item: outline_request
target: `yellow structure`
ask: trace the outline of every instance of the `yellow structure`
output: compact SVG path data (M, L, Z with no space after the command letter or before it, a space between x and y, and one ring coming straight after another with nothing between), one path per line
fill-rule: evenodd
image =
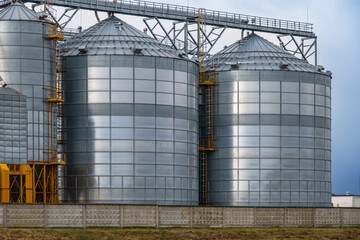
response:
M9 196L10 190L9 171L10 171L7 165L8 164L0 164L0 202L2 203L6 203L10 201L10 194Z
M0 202L5 203L33 203L33 186L32 182L33 176L32 171L29 165L21 164L0 164Z
M206 30L204 24L204 14L202 9L199 9L198 14L198 40L199 70L198 85L203 88L206 99L205 107L206 107L206 139L200 139L199 144L200 166L200 205L208 205L208 178L207 180L208 172L208 156L209 152L215 151L215 144L213 123L214 105L214 88L217 84L215 80L216 80L216 74L212 72L207 72L205 63L206 51L205 34Z

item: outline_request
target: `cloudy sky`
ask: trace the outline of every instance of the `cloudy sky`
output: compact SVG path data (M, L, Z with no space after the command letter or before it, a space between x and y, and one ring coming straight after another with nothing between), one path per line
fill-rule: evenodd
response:
M277 0L259 0L255 1L245 0L170 0L159 0L159 2L183 5L189 4L190 6L245 14L283 19L314 23L315 32L318 37L318 64L333 72L332 91L333 96L332 109L332 170L333 194L345 194L347 190L354 194L359 194L360 170L360 77L360 46L359 42L360 36L360 1L356 0L293 0L289 1ZM73 20L69 26L75 28L80 25L86 28L97 23L93 13L82 11ZM227 30L224 36L218 44L216 50L220 50L224 45L228 45L240 38L240 31ZM117 15L122 19L141 29L145 27L141 18ZM100 14L101 19L105 18L107 14ZM62 13L59 8L58 14Z

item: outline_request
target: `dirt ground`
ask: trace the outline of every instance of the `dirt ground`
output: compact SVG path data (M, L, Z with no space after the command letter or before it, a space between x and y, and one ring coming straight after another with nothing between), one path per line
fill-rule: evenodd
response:
M124 229L112 228L67 229L35 229L13 228L8 229L0 228L0 239L8 240L19 239L33 239L40 240L44 239L57 240L112 240L120 239L151 240L156 240L161 239L172 240L189 239L193 240L212 239L216 240L235 239L247 240L266 239L304 239L308 240L327 239L335 240L342 239L360 239L360 228L283 228L247 228L225 229L164 229L142 228L128 228Z

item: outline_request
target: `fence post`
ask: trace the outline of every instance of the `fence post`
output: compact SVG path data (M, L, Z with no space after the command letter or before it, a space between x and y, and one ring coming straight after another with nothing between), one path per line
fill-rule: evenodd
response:
M317 208L313 207L313 220L312 218L313 222L313 226L315 229L316 224L316 220L315 222L316 216L316 209Z
M120 205L120 227L123 228L124 226L124 206L122 205Z
M193 228L193 206L190 206L190 228Z
M47 204L44 204L44 228L47 228L48 224L48 220L46 219L48 219L47 214Z
M340 208L340 227L343 228L344 226L344 208Z
M254 227L257 227L257 209L258 208L254 207Z
M226 228L226 218L225 213L226 215L226 210L224 206L222 210L223 214L222 213L223 217L222 222L222 227L225 228Z
M156 205L155 210L155 227L158 228L159 226L159 207L160 206Z
M6 228L6 204L3 204L3 227Z
M82 220L83 228L86 228L86 204L83 204L82 207L82 212L83 212L82 216Z

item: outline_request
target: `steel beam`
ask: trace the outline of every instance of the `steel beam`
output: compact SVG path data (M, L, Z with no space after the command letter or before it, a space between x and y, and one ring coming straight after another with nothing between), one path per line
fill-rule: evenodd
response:
M116 13L146 17L193 23L197 23L198 8L144 1L121 0L115 1L111 0L52 0L51 5L56 6L84 9L94 11L99 11ZM313 24L270 18L233 13L224 12L213 10L209 10L203 9L204 15L204 24L213 26L240 29L244 29L253 31L266 32L278 34L284 34L305 37L315 37L313 30ZM23 2L43 3L43 0L23 0ZM0 4L6 5L10 3L10 0L2 0Z
M299 38L292 35L279 35L277 37L280 43L280 46L285 50L291 53L295 56L301 57L303 59L311 63L310 59L312 59L314 65L317 65L317 39L316 37L312 37L299 39ZM284 41L289 38L289 41L288 39L285 45ZM306 41L311 42L307 44Z

